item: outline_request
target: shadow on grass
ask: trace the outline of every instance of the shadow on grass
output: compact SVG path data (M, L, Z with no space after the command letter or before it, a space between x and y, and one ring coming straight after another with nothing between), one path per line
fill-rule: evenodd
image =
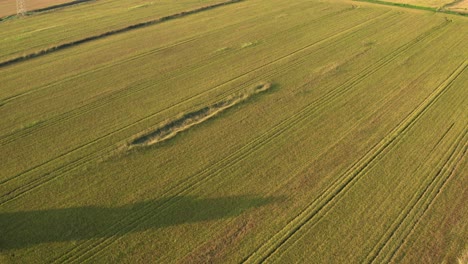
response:
M129 233L178 225L215 220L234 217L251 208L257 208L283 199L274 197L262 198L247 196L234 196L217 198L201 199L189 196L177 197L149 201L118 207L78 207L63 209L56 209L33 211L0 213L0 250L15 249L23 248L43 243L82 240L115 236L123 236Z

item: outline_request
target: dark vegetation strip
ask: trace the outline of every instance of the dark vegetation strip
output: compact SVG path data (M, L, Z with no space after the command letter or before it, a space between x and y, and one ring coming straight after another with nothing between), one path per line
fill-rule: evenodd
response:
M90 36L85 38L70 42L43 49L39 51L11 59L6 61L0 62L0 68L4 67L27 60L48 54L57 51L76 46L77 45L82 44L114 35L127 32L131 30L137 29L161 23L166 21L183 17L204 11L231 4L243 1L245 0L229 0L227 1L218 3L211 5L201 7L191 10L178 13L139 23L130 25L125 27L109 31L96 35Z
M439 8L430 7L413 5L409 4L399 3L390 2L377 0L355 0L353 1L361 2L365 2L377 4L387 5L392 6L396 6L405 8L416 9L435 12L455 15L468 16L468 13L459 12L445 9L446 6Z
M64 3L50 6L43 8L38 9L27 12L28 16L30 14L40 13L62 8L80 4L83 3L89 2L93 2L96 0L75 0L73 1Z
M88 2L93 2L96 0L74 0L69 2L68 2L37 9L27 11L25 15L29 16L30 15L52 11L57 9L61 9L67 7L76 5ZM0 18L0 22L10 19L19 17L17 16L19 15L10 15Z

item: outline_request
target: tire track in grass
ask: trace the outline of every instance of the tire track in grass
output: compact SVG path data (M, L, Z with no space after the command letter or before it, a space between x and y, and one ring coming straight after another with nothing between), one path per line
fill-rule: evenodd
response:
M321 193L317 199L315 200L277 233L244 260L247 263L255 263L264 262L278 252L281 247L311 221L315 221L321 212L329 206L333 204L337 198L345 193L355 184L378 157L383 154L409 130L440 97L444 94L454 81L466 67L468 63L465 60L459 67L419 105L395 128L381 141L377 144L357 162L340 177Z
M330 206L326 211L315 220L313 226L308 226L307 229L310 229L323 218L336 206L336 204L342 200L344 196L341 196L332 204ZM303 232L297 234L294 239L294 242L288 244L288 248L290 248L294 246L305 234L305 232ZM307 173L308 169L307 168L298 173L297 173L291 178L295 178L298 174L302 174ZM380 160L384 157L390 152L386 151L378 160ZM398 146L398 143L391 146L390 146L388 150L390 150ZM448 130L444 133L444 137L448 132L453 126L453 123ZM416 81L424 75L424 73L423 73L414 81ZM376 111L377 112L381 110L386 106L381 106L383 107ZM285 253L285 251L280 252L280 256ZM391 95L391 99L396 97L398 93L396 95L392 96ZM276 260L279 256L275 255ZM374 166L372 166L368 168L370 169ZM440 140L440 142L443 138L443 136ZM361 176L363 176L367 174L366 172L365 174ZM387 97L388 95L384 96ZM438 145L439 143L435 144ZM274 193L275 191L271 192ZM409 84L408 87L410 86Z
M389 263L395 254L412 231L420 221L422 217L436 199L441 190L451 177L460 160L465 156L467 149L467 131L466 127L454 142L446 155L436 168L428 175L434 175L430 179L429 183L423 183L420 187L421 192L416 192L401 214L395 220L379 242L366 260L366 263Z
M408 238L413 233L415 229L419 224L426 213L431 207L439 196L442 191L447 184L453 177L455 174L455 172L459 167L463 160L466 156L468 147L466 143L466 136L465 138L465 144L462 153L457 157L459 157L457 161L456 158L452 158L452 162L449 166L443 167L439 173L436 177L445 177L443 181L436 186L434 186L433 192L435 192L434 196L429 202L425 204L422 211L418 217L416 217L415 223L411 226L407 233L403 237L397 247L392 250L386 259L388 259L388 263L391 263L393 260L401 250L401 248L405 245ZM453 164L452 168L448 167Z
M387 12L374 18L361 23L353 27L321 40L302 48L271 62L226 81L223 83L193 96L181 102L179 102L159 112L153 113L117 130L115 130L85 144L77 147L68 152L25 171L10 178L0 182L0 186L10 181L21 177L42 167L55 161L68 156L75 152L113 135L119 132L121 132L137 124L145 121L157 115L167 111L204 95L222 86L233 82L257 71L263 68L274 64L284 59L286 59L304 50L324 43L342 35L349 33L348 37L352 37L354 32L353 29L358 28L370 23L388 13ZM5 195L0 196L0 199L10 196L15 192L22 194L25 192L19 190L25 187L18 187L16 190L12 191ZM100 151L93 153L97 153L96 157L89 158L89 161L97 157L101 156L101 154L106 152ZM6 200L0 201L0 206L12 199L8 198ZM46 177L42 177L38 180L49 181L50 179ZM114 144L109 147L109 152L115 148ZM68 167L68 164L58 168L60 169ZM11 198L15 198L19 195L14 194ZM53 171L46 174L50 175ZM337 41L334 44L341 42ZM346 41L344 39L340 41ZM91 157L91 154L87 156ZM83 158L79 159L83 161ZM52 178L58 177L56 176Z
M35 58L49 54L58 51L77 46L78 45L105 38L111 36L150 26L162 23L167 21L184 17L194 14L209 10L220 7L245 1L246 0L230 0L206 6L199 7L194 9L185 11L151 20L134 24L121 28L116 29L102 33L97 35L89 36L84 38L50 47L31 53L4 61L0 62L0 69L14 64Z
M110 95L82 106L63 113L36 125L25 129L18 130L0 137L0 146L3 146L14 141L22 138L40 129L52 126L65 120L67 120L99 108L102 108L114 100L127 97L134 93L141 92L148 89L153 86L144 86L139 89L131 89L127 88L111 93ZM107 65L103 67L87 72L85 74L96 72L94 71L102 70L140 58L166 49L166 47L164 48L149 52L145 52L144 54L121 61L116 64ZM329 14L327 14L312 21L323 19L326 17L332 17L352 10L355 8L348 8ZM210 57L204 60L208 62L200 67L205 67L217 62L210 63L209 61L213 59ZM184 74L181 70L179 74L171 77L166 80L172 80ZM191 39L170 47L169 48L190 42L195 40ZM82 76L80 74L69 79L73 79ZM283 32L289 31L287 29ZM302 26L308 25L307 23ZM217 85L214 89L218 88ZM7 99L6 103L9 103Z
M219 161L190 177L178 185L172 187L160 196L184 196L197 187L220 175L224 168L233 166L237 164L253 153L264 145L270 142L288 130L302 120L306 119L311 113L311 107L316 101L292 117L280 123L240 149ZM134 221L123 219L109 228L116 231L106 230L110 233L114 232L114 234L93 242L83 242L91 245L80 245L67 252L56 260L57 262L70 261L83 261L82 256L88 254L87 259L102 251L115 241L122 235L133 230L149 219L155 216L146 211L152 212L156 211L160 213L167 209L172 204L178 200L175 197L160 205L155 205L148 208L143 208L138 212L127 218L138 218ZM331 101L329 100L319 106L320 109L324 108ZM375 65L371 65L367 68L370 70L375 68ZM392 56L386 56L390 59L395 58ZM88 253L93 250L96 252L90 254ZM128 221L131 224L124 224ZM81 249L77 247L86 247ZM316 106L315 110L319 110Z
M383 260L377 261L381 258L386 258L380 255L382 251L386 248L390 241L396 236L395 233L401 228L405 229L404 225L408 218L411 220L410 215L414 212L420 210L417 205L425 198L424 194L431 185L432 184L436 184L436 178L430 178L421 184L420 190L424 190L422 194L417 192L412 197L405 207L393 222L387 230L369 253L366 258L365 262L368 263L378 262L379 263L388 262ZM466 131L466 127L460 134L460 136L454 142L452 147L447 150L447 153L451 153L449 157L453 156L454 152L459 146L464 144L463 138L465 137ZM435 167L435 169L442 168L448 163L450 158L446 159L442 162L447 154L441 156L439 163L443 164ZM435 145L433 149L434 149L440 144L447 134L453 127L454 123L453 123L442 136ZM436 173L425 173L432 176L434 174L439 175L441 169ZM425 167L421 164L416 171L420 170ZM430 180L430 184L426 182Z

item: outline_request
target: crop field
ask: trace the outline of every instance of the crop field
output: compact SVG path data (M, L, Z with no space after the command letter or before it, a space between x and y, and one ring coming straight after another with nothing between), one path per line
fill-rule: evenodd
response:
M96 0L21 17L13 17L0 22L0 263L385 263L468 263L468 43L468 17L349 0L188 0L174 1Z

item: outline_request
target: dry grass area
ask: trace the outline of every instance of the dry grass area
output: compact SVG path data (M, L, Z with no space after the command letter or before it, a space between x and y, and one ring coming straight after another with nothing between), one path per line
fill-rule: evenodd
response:
M25 1L26 5L25 5L27 10L33 10L40 9L60 4L71 2L75 1L73 0L27 0ZM16 14L16 0L0 0L0 17L3 17Z
M462 0L460 1L455 1L455 3L449 7L447 8L450 10L451 10L459 12L466 13L468 14L468 0Z

